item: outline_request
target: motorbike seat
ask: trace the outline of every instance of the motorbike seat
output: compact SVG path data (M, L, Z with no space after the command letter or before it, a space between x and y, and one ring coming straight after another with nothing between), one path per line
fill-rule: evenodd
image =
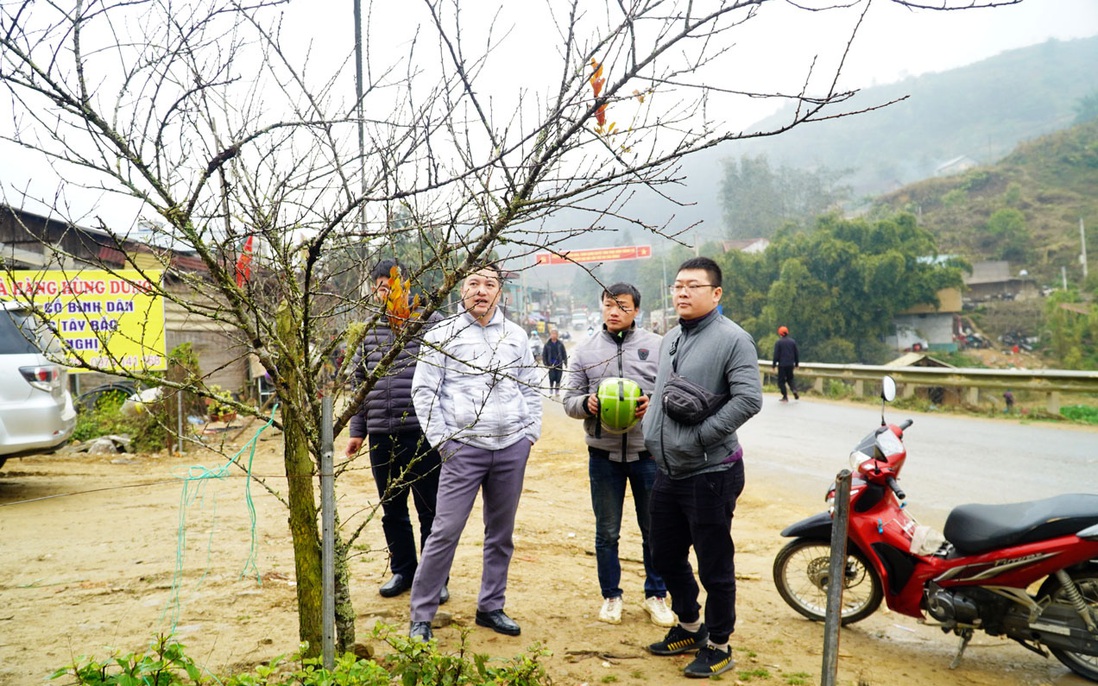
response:
M949 515L944 526L943 534L959 554L970 555L988 552L996 549L1074 534L1089 526L1098 524L1098 494L1066 494L1045 499L1011 504L995 505L967 504L956 507Z

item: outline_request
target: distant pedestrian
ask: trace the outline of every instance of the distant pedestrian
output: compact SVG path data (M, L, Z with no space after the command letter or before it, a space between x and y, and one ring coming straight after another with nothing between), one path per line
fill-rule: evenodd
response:
M783 325L778 328L779 340L774 344L773 361L773 367L777 368L778 372L777 382L781 395L780 402L788 402L787 387L793 393L794 399L799 399L799 394L795 387L794 374L794 369L799 366L799 351L796 341L789 336L788 328Z
M558 329L551 329L549 339L543 347L542 356L542 362L548 369L548 377L551 395L555 397L559 396L564 369L568 361L567 351L563 342L559 340L559 333Z
M1006 413L1013 413L1015 401L1013 393L1009 389L1003 393L1003 397L1006 405Z

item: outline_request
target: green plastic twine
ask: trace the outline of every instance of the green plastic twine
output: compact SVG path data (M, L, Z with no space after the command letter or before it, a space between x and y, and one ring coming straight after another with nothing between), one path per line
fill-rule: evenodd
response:
M215 468L194 465L188 468L183 479L180 502L175 569L171 589L171 595L164 613L170 613L170 633L175 634L181 609L181 592L186 543L186 516L188 508L200 499L206 482L211 479L224 479L228 474L230 468L246 450L250 452L246 469L245 490L245 499L249 515L251 537L249 553L238 579L251 572L255 574L257 584L262 585L262 580L257 564L257 517L251 490L253 461L260 435L273 424L275 413L280 405L275 404L267 421L240 450L223 464ZM200 586L210 567L214 527L211 526L210 538L207 542L207 553L206 570L196 584ZM216 506L214 512L216 522Z

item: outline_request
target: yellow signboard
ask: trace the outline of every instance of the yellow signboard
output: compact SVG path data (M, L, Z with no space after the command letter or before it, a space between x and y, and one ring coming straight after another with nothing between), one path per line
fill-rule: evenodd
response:
M0 275L0 299L32 300L38 308L46 313L70 362L80 359L102 371L132 370L155 371L166 369L163 300L155 291L161 276L161 271L120 270L111 272L103 270L22 270ZM91 371L73 367L72 372Z

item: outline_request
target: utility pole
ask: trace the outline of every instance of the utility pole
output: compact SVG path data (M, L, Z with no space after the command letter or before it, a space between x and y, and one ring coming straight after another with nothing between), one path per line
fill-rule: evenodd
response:
M364 63L362 25L361 0L354 0L353 9L355 52L355 68L356 112L358 140L360 197L358 211L358 229L360 238L358 250L360 262L364 262L368 254L366 235L366 209L364 199L366 192L364 114L363 62ZM359 291L361 297L368 297L372 291L373 284L365 279L360 283ZM391 228L386 225L386 231Z
M669 289L670 285L667 278L666 259L666 254L661 253L662 278L663 284L661 289L662 293L661 303L662 307L660 314L661 328L661 333L666 335L667 327L666 312L668 308L667 300L669 296Z

